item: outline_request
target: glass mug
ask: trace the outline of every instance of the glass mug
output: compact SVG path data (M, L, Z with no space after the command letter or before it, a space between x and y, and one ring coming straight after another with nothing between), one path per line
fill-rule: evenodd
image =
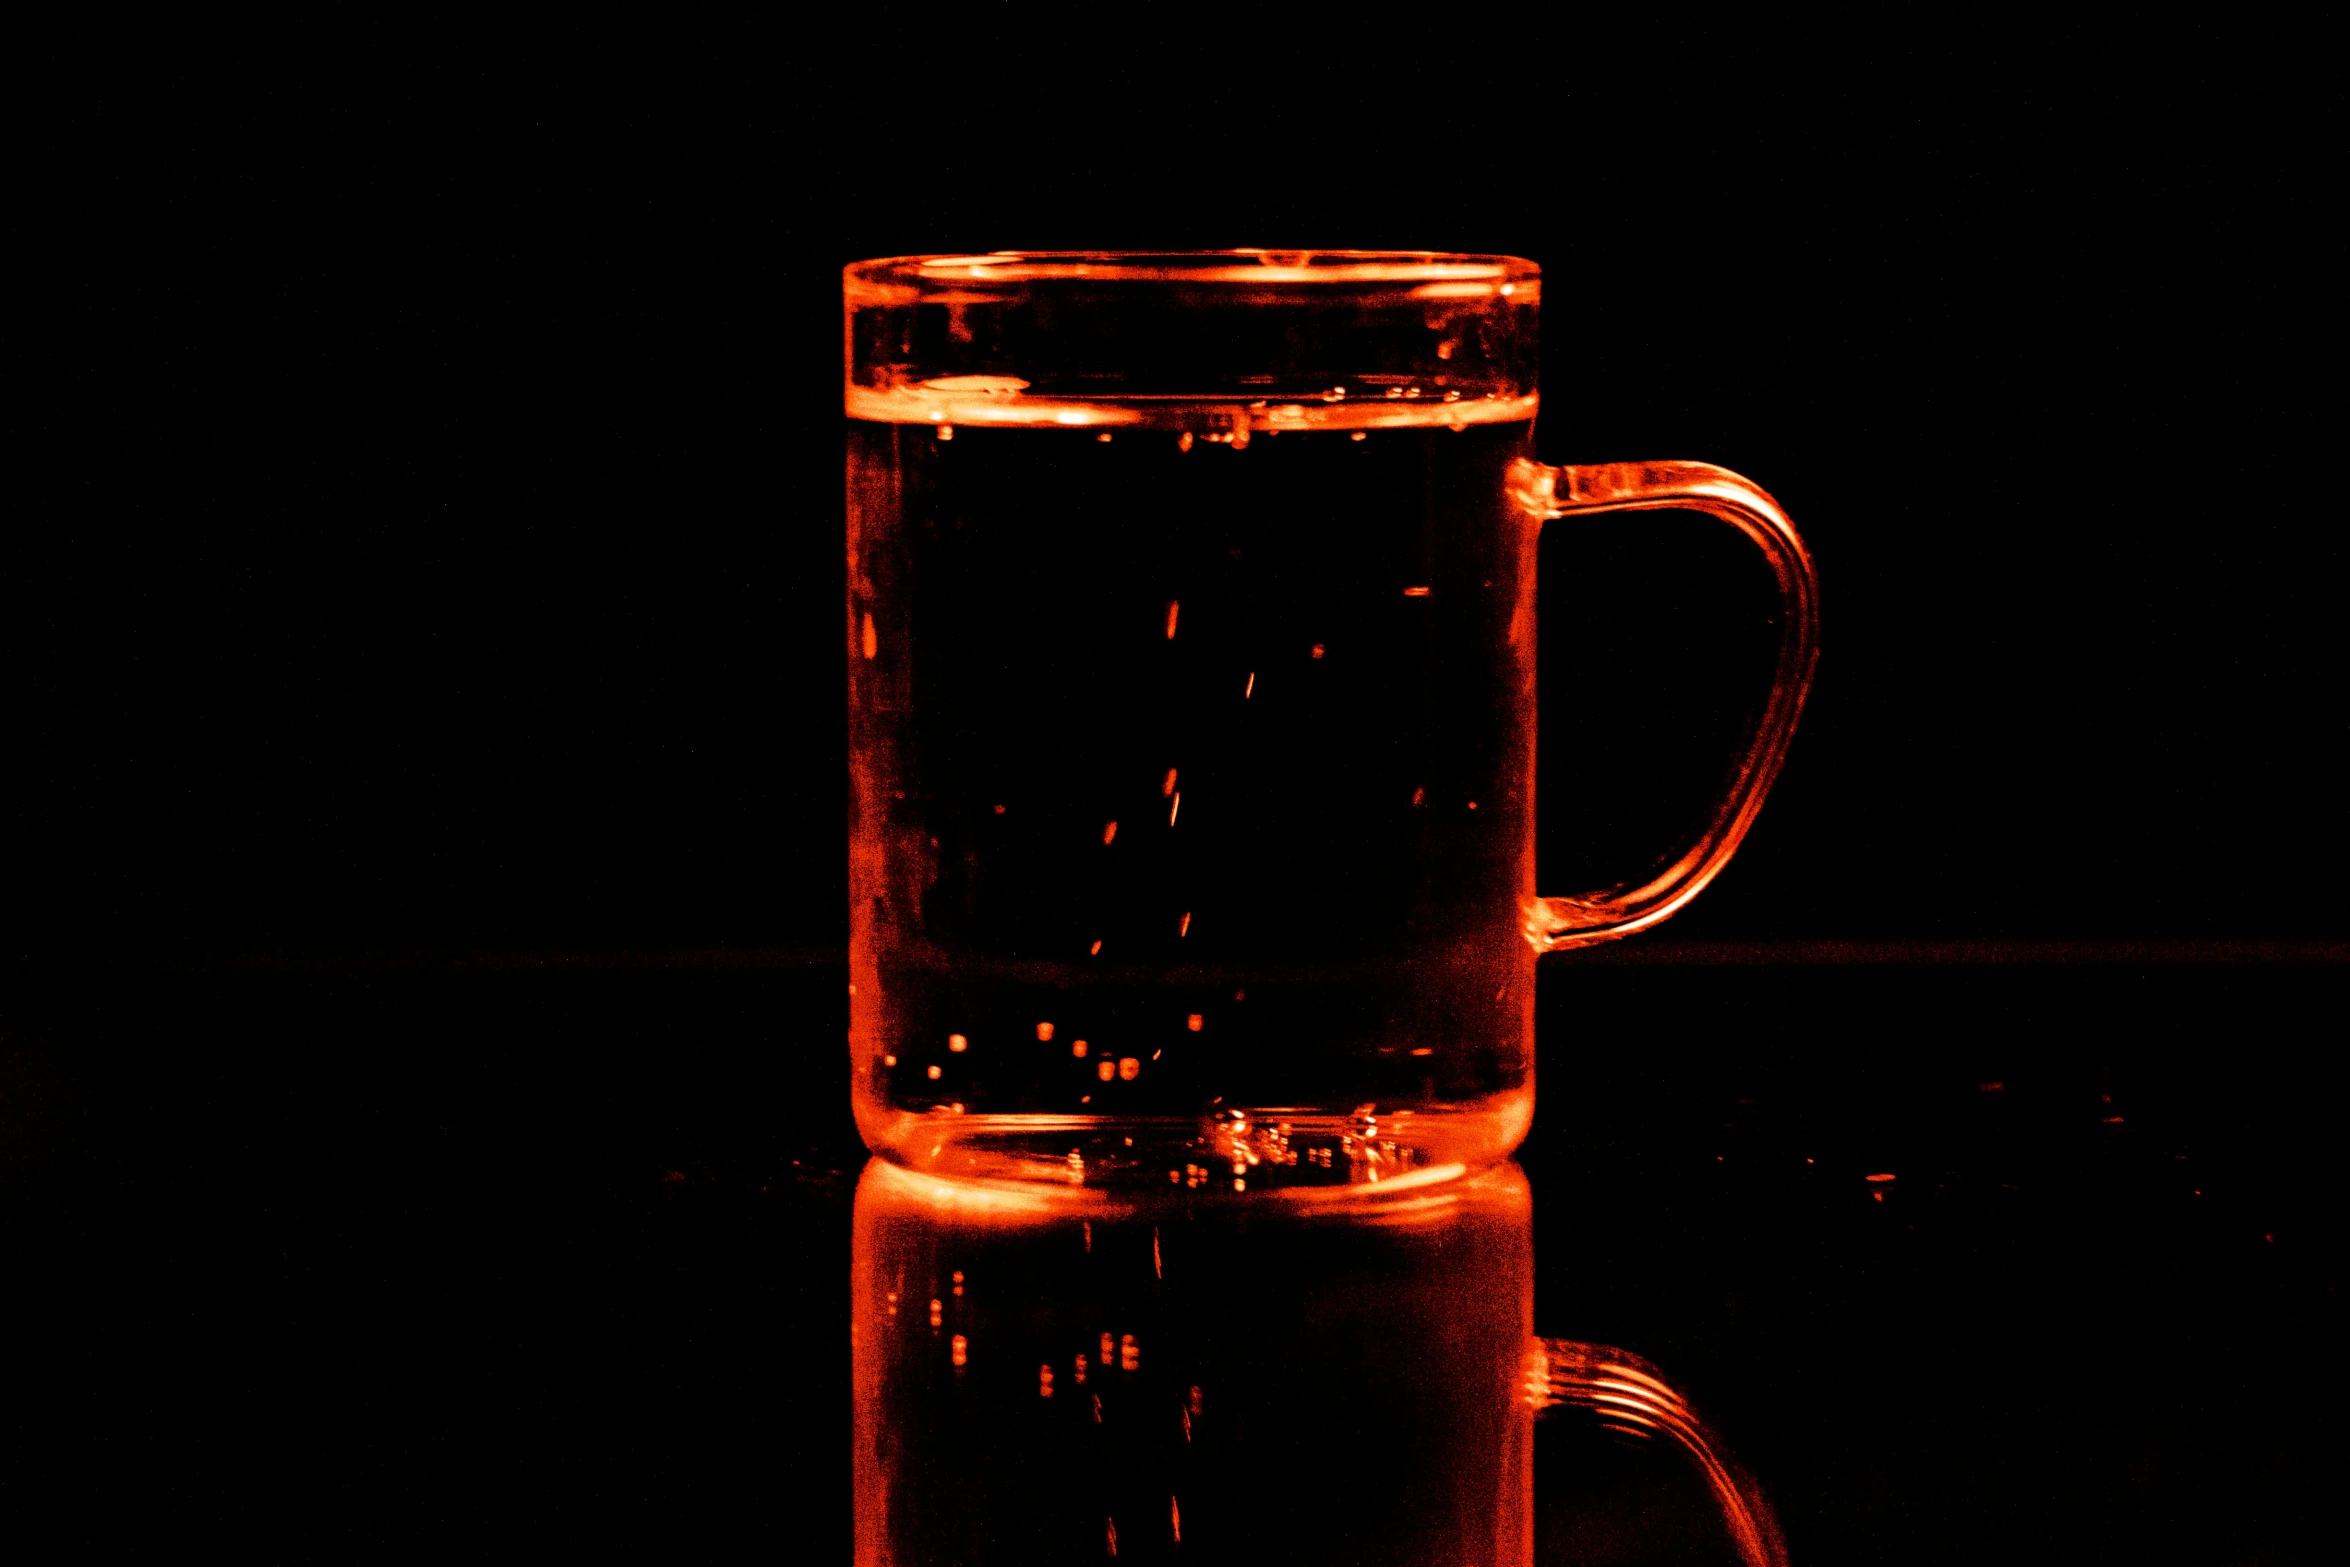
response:
M1816 578L1801 541L1771 497L1734 473L1694 462L1550 468L1533 461L1540 270L1517 258L1409 253L1241 251L1179 255L1007 253L862 261L844 272L851 822L851 1050L854 1111L869 1147L902 1165L947 1175L1246 1188L1347 1184L1437 1167L1476 1169L1508 1156L1531 1122L1536 955L1626 935L1669 918L1720 871L1755 818L1795 727L1816 656ZM1535 542L1547 519L1669 507L1718 516L1762 549L1782 596L1775 678L1723 797L1644 882L1547 899L1534 888Z
M1639 1359L1602 1346L1534 1338L1530 1189L1513 1162L1447 1180L1426 1171L1268 1201L1204 1201L1169 1193L934 1178L875 1159L857 1190L851 1258L856 1561L861 1564L1265 1561L1522 1567L1533 1560L1538 1521L1547 1558L1581 1546L1598 1558L1783 1564L1785 1555L1769 1503L1672 1386ZM1583 1415L1557 1434L1576 1445L1535 1465L1536 1417L1555 1408Z

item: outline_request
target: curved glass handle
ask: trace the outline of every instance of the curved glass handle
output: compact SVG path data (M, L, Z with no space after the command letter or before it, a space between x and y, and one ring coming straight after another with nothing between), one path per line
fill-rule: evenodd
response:
M1538 1416L1560 1406L1590 1411L1613 1428L1646 1437L1662 1434L1672 1440L1704 1478L1744 1567L1787 1567L1787 1554L1776 1520L1759 1486L1728 1455L1685 1398L1647 1361L1611 1346L1537 1337L1530 1342L1526 1378L1527 1400Z
M1764 490L1729 470L1693 461L1549 467L1520 459L1509 471L1509 489L1520 506L1541 520L1606 512L1673 509L1702 511L1732 525L1761 549L1775 574L1782 599L1781 634L1771 692L1729 789L1701 833L1663 871L1643 884L1535 900L1526 910L1525 934L1538 951L1560 950L1619 938L1668 919L1707 885L1728 862L1753 822L1783 760L1812 677L1818 646L1818 582L1809 555L1787 516Z

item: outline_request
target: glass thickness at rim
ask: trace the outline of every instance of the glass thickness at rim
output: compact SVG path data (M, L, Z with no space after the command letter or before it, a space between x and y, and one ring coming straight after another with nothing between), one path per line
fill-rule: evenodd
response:
M844 410L852 419L893 424L1207 428L1244 431L1483 424L1533 416L1541 270L1523 258L1439 252L1256 250L1184 253L1025 251L885 258L854 263L844 270Z
M1279 304L1300 289L1369 291L1416 300L1529 296L1529 303L1539 299L1540 267L1528 260L1511 256L1421 251L1235 249L1191 252L1059 251L1028 250L874 258L844 267L844 297L853 304L966 303L1009 297L1034 284L1146 284L1238 292L1268 304Z

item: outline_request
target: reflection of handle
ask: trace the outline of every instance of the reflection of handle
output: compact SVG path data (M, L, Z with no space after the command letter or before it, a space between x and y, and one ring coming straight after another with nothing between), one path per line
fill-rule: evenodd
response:
M1753 822L1782 763L1816 663L1818 583L1809 555L1786 515L1763 490L1728 470L1696 462L1633 463L1551 468L1522 460L1511 466L1511 494L1527 511L1542 519L1616 511L1675 509L1703 511L1735 527L1764 551L1782 595L1781 637L1772 688L1755 732L1728 791L1701 834L1659 874L1639 886L1611 888L1564 898L1540 898L1527 910L1526 933L1539 952L1615 939L1668 919L1708 884L1729 860Z
M1731 1461L1681 1393L1644 1360L1612 1347L1566 1340L1537 1338L1530 1343L1526 1385L1528 1401L1538 1414L1560 1406L1589 1410L1612 1428L1643 1437L1662 1434L1672 1439L1705 1478L1744 1567L1788 1567L1784 1544L1773 1515L1758 1485Z

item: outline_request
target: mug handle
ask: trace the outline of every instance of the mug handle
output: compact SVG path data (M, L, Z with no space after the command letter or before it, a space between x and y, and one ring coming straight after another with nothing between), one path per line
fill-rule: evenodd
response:
M1666 920L1700 892L1725 866L1750 828L1781 765L1809 687L1818 652L1817 572L1790 520L1766 491L1729 470L1698 462L1654 462L1552 467L1520 459L1509 469L1508 488L1517 505L1539 521L1610 512L1672 509L1701 511L1730 524L1761 549L1775 574L1782 602L1780 639L1771 692L1728 790L1695 840L1656 876L1636 886L1617 886L1565 897L1537 897L1525 909L1525 935L1540 953L1614 940Z
M1774 1515L1758 1484L1732 1460L1683 1395L1647 1361L1611 1346L1539 1337L1529 1343L1525 1397L1538 1418L1559 1407L1589 1411L1612 1429L1643 1438L1668 1437L1706 1480L1743 1567L1787 1567L1787 1552Z

